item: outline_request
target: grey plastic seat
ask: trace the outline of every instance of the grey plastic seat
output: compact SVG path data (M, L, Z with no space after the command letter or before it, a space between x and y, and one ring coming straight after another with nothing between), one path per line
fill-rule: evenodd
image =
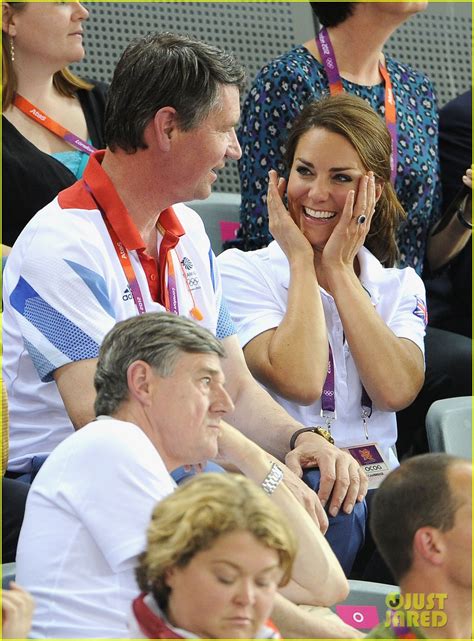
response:
M212 248L216 255L222 251L222 241L220 223L222 221L238 223L241 199L240 194L217 192L212 192L209 198L202 200L195 200L185 203L200 215L204 223L206 231L210 239Z
M398 595L401 589L395 585L359 580L349 580L350 590L347 600L330 607L335 612L348 624L362 630L368 630L385 620L388 608L386 603L388 595ZM354 606L343 611L342 606ZM376 607L376 614L369 611Z
M9 587L10 581L15 580L16 570L16 563L14 562L2 564L2 589L8 589Z
M439 400L432 404L426 416L426 427L429 450L433 452L444 452L472 460L472 408L473 396Z

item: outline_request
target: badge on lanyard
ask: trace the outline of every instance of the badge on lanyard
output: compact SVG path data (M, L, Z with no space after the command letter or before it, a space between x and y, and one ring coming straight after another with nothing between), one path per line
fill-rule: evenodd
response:
M364 469L369 480L368 489L376 489L391 469L378 444L374 442L369 442L368 422L372 413L372 402L362 384L361 401L361 415L363 430L366 439L365 443L348 447L343 449L353 456ZM335 376L334 360L331 347L329 344L329 355L328 370L321 399L321 416L326 419L326 429L318 428L319 434L328 440L334 442L330 433L332 421L336 419Z
M391 470L390 466L381 451L377 443L363 443L365 444L351 446L343 449L353 456L364 469L369 481L368 488L369 490L378 488L381 483Z

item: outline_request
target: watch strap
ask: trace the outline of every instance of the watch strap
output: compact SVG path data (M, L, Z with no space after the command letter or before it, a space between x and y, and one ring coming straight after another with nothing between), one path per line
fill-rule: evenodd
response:
M319 427L305 427L307 428L302 428L293 433L290 439L290 451L294 450L296 446L296 440L300 434L307 432L311 432L317 434L332 444L334 444L334 440L328 431L323 428Z
M300 429L293 433L293 434L290 439L290 451L294 450L296 446L296 440L300 434L307 432L314 432L314 428L312 427L306 427Z

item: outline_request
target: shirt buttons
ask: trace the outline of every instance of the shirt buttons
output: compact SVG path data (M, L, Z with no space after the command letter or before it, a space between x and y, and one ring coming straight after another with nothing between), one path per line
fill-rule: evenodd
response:
M156 281L156 276L155 274L151 274L150 276L150 280L153 282Z

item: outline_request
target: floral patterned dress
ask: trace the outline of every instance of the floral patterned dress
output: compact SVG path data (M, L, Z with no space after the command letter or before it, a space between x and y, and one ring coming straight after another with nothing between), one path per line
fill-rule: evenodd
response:
M285 142L294 119L308 102L329 94L328 80L322 64L315 59L305 47L299 46L275 59L261 69L244 103L238 136L242 147L242 157L239 163L242 196L240 241L244 249L254 249L265 246L271 241L266 206L267 173L273 168L283 175L288 175L284 161ZM397 111L398 157L396 191L408 217L399 230L400 267L411 266L421 275L429 229L439 217L441 204L440 193L438 147L438 113L435 95L431 81L424 75L386 56L386 65L392 81ZM384 117L384 83L368 87L343 80L344 89L364 99Z

